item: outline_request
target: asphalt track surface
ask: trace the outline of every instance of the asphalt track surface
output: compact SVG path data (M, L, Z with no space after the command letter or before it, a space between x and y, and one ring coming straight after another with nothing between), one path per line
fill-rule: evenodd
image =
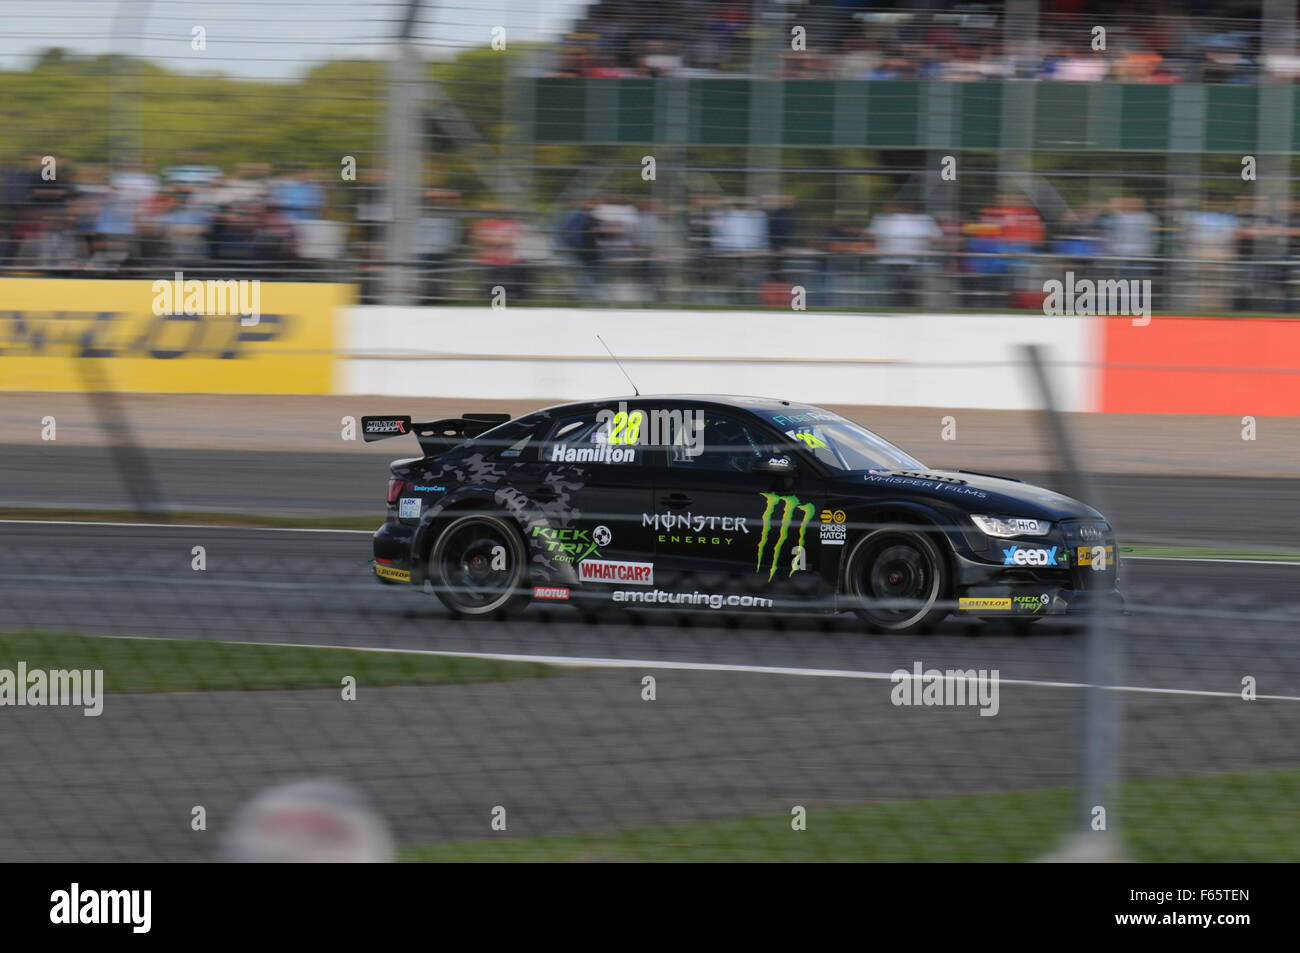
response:
M130 508L134 499L128 481L137 487L149 480L158 486L161 498L148 503L183 511L205 510L288 515L355 514L374 513L381 523L389 459L374 454L150 449L141 455L149 475L124 476L107 448L51 444L0 444L0 507ZM1250 547L1260 549L1295 548L1300 515L1294 480L1219 476L1127 474L1117 473L1096 477L1098 499L1088 500L1108 514L1122 541ZM1005 474L1057 489L1063 489L1056 475L1010 469Z
M0 797L0 860L212 859L237 807L268 784L321 775L360 786L391 825L397 842L413 844L488 838L491 808L507 806L512 837L767 814L788 817L791 805L822 806L1070 785L1076 780L1085 639L1044 621L1024 635L949 621L930 634L866 636L850 618L823 622L803 617L620 615L585 624L568 608L532 609L509 622L464 623L452 620L428 594L377 585L369 578L366 534L175 527L0 524L0 631L33 630L487 653L626 661L626 667L564 668L556 677L458 686L366 688L346 704L335 690L110 695L98 719L69 708L7 708L0 752L12 780ZM1135 610L1117 623L1131 692L1108 692L1124 706L1126 778L1295 768L1300 666L1295 634L1300 615L1300 566L1133 560L1121 583ZM895 707L888 672L923 668L997 669L1003 682L997 717L981 717L974 708ZM1287 697L1248 703L1237 697L1244 675L1257 678L1259 694ZM210 828L199 834L188 827L193 805L207 808ZM657 701L642 700L642 679L657 677ZM190 569L195 545L206 548L207 570ZM923 836L912 831L881 831L880 836ZM989 831L1014 843L1016 831Z

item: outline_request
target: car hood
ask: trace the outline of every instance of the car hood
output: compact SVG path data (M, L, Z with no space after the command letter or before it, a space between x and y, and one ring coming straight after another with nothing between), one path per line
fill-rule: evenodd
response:
M1067 519L1103 520L1102 514L1092 507L1075 499L1047 489L1008 478L960 471L927 469L923 470L876 470L843 475L831 481L838 488L872 487L877 490L893 490L900 496L930 500L941 500L958 505L967 512L1029 517L1057 521Z

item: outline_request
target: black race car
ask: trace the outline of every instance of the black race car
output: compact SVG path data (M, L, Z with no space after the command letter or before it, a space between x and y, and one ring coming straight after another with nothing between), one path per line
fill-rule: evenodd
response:
M460 616L499 616L533 601L572 603L592 614L613 607L670 607L680 610L855 611L876 630L902 632L930 626L952 612L978 619L1003 617L1023 622L1091 607L1118 607L1116 542L1103 515L1077 500L1016 480L964 471L934 471L869 430L825 409L779 400L735 397L641 396L559 405L510 420L506 415L478 414L417 424L408 417L362 417L365 441L415 433L424 455L392 463L387 519L373 537L374 571L381 582L426 587Z

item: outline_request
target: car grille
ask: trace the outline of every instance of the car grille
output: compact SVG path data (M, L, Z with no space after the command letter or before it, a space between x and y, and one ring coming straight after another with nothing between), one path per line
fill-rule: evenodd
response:
M1118 549L1114 534L1109 525L1102 521L1066 521L1061 524L1066 545L1070 548L1072 581L1074 588L1079 590L1096 589L1110 589L1115 587L1117 575ZM1091 565L1080 565L1079 548L1084 547L1090 549L1095 546L1110 546L1108 559L1104 569L1098 570Z

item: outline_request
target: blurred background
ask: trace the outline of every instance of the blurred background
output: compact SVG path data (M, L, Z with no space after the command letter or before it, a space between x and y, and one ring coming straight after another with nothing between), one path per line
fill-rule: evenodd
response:
M1299 857L1300 573L1300 327L1297 323L1296 0L960 3L847 0L376 0L57 0L0 3L0 665L104 671L103 714L67 707L3 708L0 860L392 859L415 860L1293 860ZM610 615L592 619L540 604L513 621L456 621L426 594L377 586L368 537L383 519L388 460L416 447L354 439L361 414L525 413L552 402L627 392L595 333L603 333L642 391L753 393L819 403L861 422L937 468L975 467L1083 496L1117 528L1129 614L1080 627L949 621L919 636L870 636L851 618ZM1067 274L1152 281L1151 322L1044 315L1044 286ZM1001 711L893 705L891 672L913 668L1000 671ZM191 278L261 280L261 324L248 329L225 314L158 315L152 282Z
M358 283L363 303L478 301L499 284L515 303L788 306L792 285L805 289L807 306L843 309L1037 309L1044 279L1072 268L1154 280L1159 308L1184 312L1292 312L1300 218L1292 190L1296 103L1295 3L1285 0L1207 4L1200 1L921 3L844 0L674 0L650 6L621 0L460 3L228 3L70 0L38 11L7 3L0 61L6 127L0 143L0 267L7 274L126 276L176 267ZM58 160L57 180L40 177L44 155Z

